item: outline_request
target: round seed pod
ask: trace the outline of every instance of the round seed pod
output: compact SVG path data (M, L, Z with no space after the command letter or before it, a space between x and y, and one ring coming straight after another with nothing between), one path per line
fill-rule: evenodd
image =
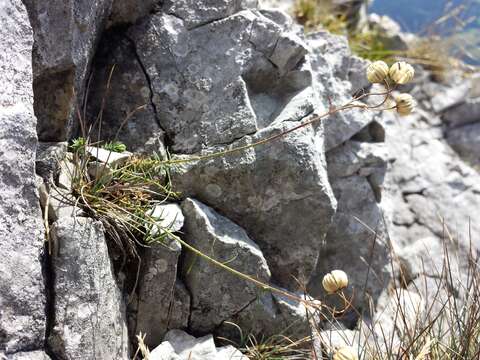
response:
M401 116L406 116L412 113L415 107L414 98L409 94L404 93L399 95L395 98L396 103L396 107L397 113Z
M367 71L367 78L369 82L374 83L382 83L387 77L389 73L389 68L387 64L385 62L381 61L375 61L368 66Z
M358 356L357 351L353 348L349 346L346 346L339 349L335 352L333 356L333 360L358 360Z
M329 293L334 293L348 286L348 276L344 271L340 270L334 270L327 274L323 277L322 284L325 290Z
M411 81L414 77L415 71L412 65L407 63L402 61L403 62L397 62L392 65L389 70L389 75L392 80L396 83L401 85L406 84Z

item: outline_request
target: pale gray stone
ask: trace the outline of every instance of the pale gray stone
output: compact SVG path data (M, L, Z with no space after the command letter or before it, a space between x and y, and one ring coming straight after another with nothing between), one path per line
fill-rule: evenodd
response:
M21 352L9 355L8 357L0 352L0 359L11 360L49 360L51 359L45 352L41 351L31 351L29 352Z
M480 122L480 97L477 98L467 99L459 105L449 109L445 111L442 115L442 120L446 122L450 126L455 127L476 122Z
M325 31L308 35L307 42L311 50L310 57L315 78L315 89L320 97L316 111L321 114L325 113L329 110L330 106L339 107L351 101L353 94L360 88L353 88L350 78L354 81L356 87L368 86L358 78L364 76L366 65L351 56L347 41L344 37L333 35ZM325 147L326 151L333 149L350 138L374 120L371 114L359 109L349 109L324 118L325 134Z
M122 166L132 157L132 153L126 151L121 153L97 147L92 146L88 146L84 149L88 154L99 162L107 165L112 168Z
M67 150L67 142L61 142L59 143L38 143L36 155L35 166L36 173L42 177L46 183L53 183L55 178L59 175L59 166L65 157Z
M85 359L128 359L128 339L125 316L125 308L121 292L117 285L113 272L101 223L87 218L61 218L51 228L52 239L56 244L52 262L54 276L53 293L55 297L54 308L54 324L48 338L48 342L52 352L57 358L64 359L80 358Z
M241 279L237 276L202 258L187 249L184 261L182 274L186 285L192 297L192 307L189 328L198 333L208 333L212 331L223 322L242 309L255 299L258 291L257 285ZM186 199L182 205L185 216L184 238L190 245L212 258L223 263L236 270L253 277L263 282L268 282L270 278L270 271L261 251L242 228L217 213L212 209L193 199Z
M154 244L145 250L142 259L142 268L138 286L138 304L136 320L136 334L141 333L146 334L145 343L151 348L159 345L168 329L172 318L181 314L173 314L174 308L174 294L177 275L177 265L181 250L181 246L177 241L166 237L163 244Z
M149 226L149 235L154 236L160 233L161 234L167 230L172 233L177 232L181 230L184 224L184 216L181 209L180 205L171 203L173 204L163 204L157 205L152 209L146 212L146 216L153 222L156 223Z
M152 351L150 355L150 360L247 360L247 358L239 351L232 346L228 346L216 348L212 335L208 335L200 338L196 338L180 330L170 330L167 334L163 343Z
M2 88L0 92L0 259L0 338L0 352L11 353L43 349L46 326L45 308L46 304L44 280L42 274L43 252L45 238L35 174L35 157L37 142L35 130L36 120L33 114L32 70L31 63L33 36L24 5L18 0L7 0L0 3L0 49L0 77Z
M159 122L171 140L174 151L191 153L213 145L230 143L278 120L279 111L287 105L291 99L311 84L311 75L306 70L290 71L299 67L306 50L302 41L291 33L283 31L281 27L259 13L250 11L242 11L233 15L191 30L181 18L160 13L151 16L129 31L129 36L133 39L141 62L146 70L152 86L154 107L163 111ZM298 120L309 114L313 109L312 99L305 99L308 103L297 110L296 117L288 120ZM279 64L280 69L271 63Z

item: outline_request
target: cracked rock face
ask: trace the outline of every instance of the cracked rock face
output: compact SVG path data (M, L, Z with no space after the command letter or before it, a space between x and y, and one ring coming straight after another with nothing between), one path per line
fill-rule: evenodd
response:
M125 308L121 292L115 280L101 223L85 218L64 217L58 220L53 226L51 231L56 251L52 260L54 275L53 293L55 298L54 303L54 323L48 338L48 343L53 354L60 359L128 359L128 337L125 316Z
M35 155L37 139L35 131L36 120L33 114L32 70L31 65L31 50L33 38L26 11L20 0L6 0L0 6L0 48L0 78L3 88L0 94L0 275L0 358L4 352L9 359L11 353L43 349L46 321L44 280L42 274L42 263L44 240L42 217L36 185L35 172Z
M211 332L224 321L242 310L257 297L258 288L255 284L238 278L238 277L199 257L191 251L187 251L182 272L185 283L192 296L192 306L189 326L192 331L205 334ZM268 283L271 275L266 261L257 245L251 240L243 229L205 205L193 199L186 199L182 205L186 220L184 229L186 241L195 248L214 259L226 264L236 270Z
M190 29L187 22L176 16L159 13L151 16L129 31L129 36L133 39L140 59L149 77L153 93L153 104L157 109L161 109L160 122L170 138L174 152L191 153L213 145L229 143L253 133L277 120L283 108L311 82L309 73L300 69L294 70L307 52L302 42L292 34L283 32L280 26L258 13L250 11L242 11L231 16ZM290 120L298 120L314 110L310 99L306 96L301 99L304 103Z
M92 1L82 0L63 0L45 1L25 0L34 33L33 63L34 81L33 85L35 96L35 114L38 118L37 131L40 141L48 142L53 141L66 141L71 134L72 127L77 123L76 107L81 102L91 59L109 13L112 0L96 0Z
M304 43L287 25L284 18L275 12L265 12L265 16L256 11L244 10L229 16L229 9L220 19L216 14L213 21L200 21L200 25L193 25L190 17L181 14L180 9L166 13L160 12L149 16L127 31L134 44L141 63L146 70L153 94L152 101L173 150L180 153L209 152L225 149L228 143L233 147L261 140L287 129L314 111L316 98L312 84L312 74L305 56L307 49ZM247 230L259 245L267 258L275 280L283 286L295 288L298 284L294 278L307 281L316 264L319 247L329 225L335 205L324 168L322 124L296 132L269 145L221 159L180 167L173 176L176 187L186 196L192 196L215 208ZM201 10L191 7L195 16L204 16ZM290 225L292 221L298 225L294 229Z

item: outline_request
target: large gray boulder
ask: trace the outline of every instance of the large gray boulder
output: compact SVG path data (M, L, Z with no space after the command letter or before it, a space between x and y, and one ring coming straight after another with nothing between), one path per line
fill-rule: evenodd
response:
M55 246L52 262L54 277L53 291L54 299L53 309L54 313L54 322L48 338L49 347L57 359L129 359L128 348L129 344L125 316L125 306L121 292L115 280L102 225L92 219L79 217L65 217L60 219L52 226L51 233Z
M92 1L82 0L63 0L45 1L25 0L34 34L33 70L34 74L35 114L38 118L37 131L40 141L63 141L67 140L74 125L78 126L77 106L82 114L81 106L91 59L110 11L112 0L96 0Z
M0 78L2 85L0 96L0 253L1 260L0 265L0 353L6 353L7 358L11 353L43 349L46 324L46 305L44 279L42 273L44 239L44 230L35 179L35 156L37 140L35 130L36 121L33 112L31 53L33 38L26 11L20 0L8 0L0 2L0 21L2 25L0 31Z
M312 74L305 56L308 51L303 41L289 28L278 14L244 10L229 16L232 10L227 9L222 15L207 15L195 5L191 9L191 14L183 15L181 5L174 5L172 15L160 12L147 17L128 31L151 84L153 105L160 110L159 119L173 151L185 153L207 153L258 141L290 128L314 111L316 98L312 84ZM269 262L275 281L286 287L295 288L299 285L294 278L306 283L316 264L319 247L329 225L335 204L327 179L323 151L322 124L314 127L310 126L270 144L224 158L178 166L172 175L176 188L186 196L192 196L213 207L248 231L259 245ZM279 20L278 24L269 18Z
M192 304L189 328L197 333L209 333L224 321L241 311L255 299L259 290L256 284L241 279L236 275L231 273L187 250L183 265L182 275L186 285L192 296ZM186 199L182 205L186 220L184 229L185 239L189 244L206 255L262 282L268 283L270 278L270 271L261 251L255 243L251 240L243 229L205 205L193 199Z

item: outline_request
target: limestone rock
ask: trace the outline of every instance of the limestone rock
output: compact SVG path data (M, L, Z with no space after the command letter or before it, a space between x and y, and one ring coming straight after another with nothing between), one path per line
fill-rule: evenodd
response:
M139 58L149 77L153 93L152 101L155 107L163 110L159 122L171 140L173 151L191 153L212 145L227 144L252 133L276 120L281 109L310 84L309 73L299 68L306 50L304 44L290 32L286 32L277 24L259 13L246 10L227 17L229 11L219 20L189 30L188 20L182 20L184 16L177 17L160 13L151 16L127 32L134 42ZM293 120L299 120L313 110L312 99L305 98L306 103ZM193 17L202 12L203 3L188 9ZM172 7L184 7L185 3L172 3Z
M269 338L281 334L287 336L291 339L298 340L311 335L311 329L305 306L299 302L276 293L266 292L260 295L240 312L236 314L221 325L215 332L217 336L227 338L234 341L241 341L241 335L238 329L239 327L243 334L251 334L257 337ZM305 299L304 295L291 293L292 296L296 296L300 299ZM314 314L309 313L310 317Z
M40 141L65 141L71 133L74 123L78 126L77 122L76 105L81 104L90 62L111 7L112 0L97 0L93 1L81 0L66 0L45 1L25 0L34 33L33 64L34 80L33 85L35 96L35 114L38 118L37 131Z
M64 159L67 151L67 142L61 142L59 143L39 143L37 147L36 158L35 162L36 168L36 173L42 177L46 183L53 183L55 178L58 176L60 164Z
M170 330L167 334L163 343L152 351L150 357L151 360L233 360L247 360L247 358L240 352L231 346L216 348L212 335L208 335L200 338L196 338L180 330Z
M142 268L138 286L138 306L136 320L136 334L142 333L146 334L145 343L151 348L160 344L173 318L180 315L173 313L174 309L174 294L177 275L177 265L181 250L181 245L176 241L167 237L164 244L155 244L145 250L142 259Z
M478 122L454 128L447 131L446 138L451 147L459 154L461 158L468 162L472 166L478 169L480 166L480 114L479 112Z
M185 216L184 238L190 245L214 259L223 263L236 270L253 277L263 282L268 282L270 277L270 271L261 251L242 228L217 213L212 209L193 199L186 199L182 205ZM258 289L255 284L248 282L187 250L182 273L186 285L192 296L192 307L189 327L197 333L208 333L212 331L225 320L241 310L256 298Z
M80 358L85 359L128 359L128 341L125 317L125 308L122 295L116 283L106 244L102 224L87 218L61 218L52 227L51 232L52 238L56 245L57 250L52 259L53 269L55 275L53 292L55 297L54 308L55 314L53 328L48 338L48 342L53 353L60 359Z
M115 167L123 165L128 159L132 157L132 153L126 152L120 153L93 146L87 146L86 151L90 156L96 159L99 163L108 165L110 167Z
M94 128L92 138L97 139L100 135L102 140L109 141L117 140L122 142L126 145L128 150L138 153L158 153L164 156L164 133L159 124L156 110L151 101L152 95L148 77L144 70L143 66L136 54L134 45L124 32L115 30L106 33L103 38L93 61L93 74L89 97L88 110L90 123L94 122L100 113L102 114L102 126L99 133L98 126ZM119 0L114 5L133 7L137 10L127 13L132 15L142 7L147 5L148 1L139 2Z
M0 266L0 353L5 353L7 357L12 353L43 349L46 324L45 306L46 306L44 279L42 275L43 250L44 246L44 230L36 185L35 170L35 158L37 139L35 131L36 120L33 114L32 72L31 63L33 36L24 5L18 0L6 0L0 4L0 49L0 78L2 85L0 96L0 255L1 259Z
M315 78L315 89L320 97L320 104L316 111L323 114L329 109L330 105L339 107L350 101L355 92L368 85L364 76L367 63L360 61L351 55L347 41L344 37L333 35L325 31L308 35L308 44L311 49L310 57ZM326 151L333 149L350 138L373 121L371 113L367 113L360 109L350 109L325 118L324 122L325 130L325 147ZM353 88L350 78L358 88Z
M9 354L9 358L5 357L5 359L12 360L50 360L51 358L46 354L42 351L32 351L28 352L21 352L10 355ZM4 360L4 358L1 352L0 353L0 358Z
M152 209L146 212L146 216L147 216L156 224L151 226L150 231L150 235L154 236L167 230L173 233L178 232L181 230L184 224L184 216L181 207L177 204L163 204L157 205Z

